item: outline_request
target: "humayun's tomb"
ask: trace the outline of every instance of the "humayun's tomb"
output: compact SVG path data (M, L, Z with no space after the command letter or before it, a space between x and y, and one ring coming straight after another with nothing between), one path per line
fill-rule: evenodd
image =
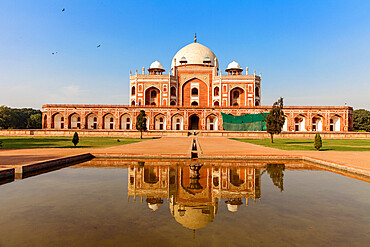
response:
M147 74L144 68L141 73L130 74L130 100L129 105L92 105L70 104L48 104L43 106L43 129L72 129L130 131L135 131L136 117L142 109L147 115L147 128L151 131L179 131L196 130L219 131L226 130L223 116L239 116L247 114L255 114L268 113L272 106L261 106L261 73L256 74L255 69L251 74L247 66L245 70L235 61L231 62L225 70L226 74L222 74L217 57L209 48L197 42L195 37L194 42L180 49L172 59L170 72L166 72L162 65L157 60L150 65ZM353 108L348 106L284 106L286 121L282 131L351 131L353 124Z

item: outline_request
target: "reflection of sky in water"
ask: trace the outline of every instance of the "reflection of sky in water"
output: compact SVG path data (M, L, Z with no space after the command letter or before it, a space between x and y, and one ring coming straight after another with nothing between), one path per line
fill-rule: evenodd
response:
M132 163L128 168L105 164L112 169L96 168L105 165L94 160L84 164L6 184L0 186L0 246L18 246L27 244L41 246L64 246L68 245L83 246L226 246L272 245L281 246L291 245L316 246L338 245L343 246L365 246L369 238L370 220L370 188L368 183L321 170L308 170L303 166L293 170L292 165L284 167L269 167L264 164L254 164L254 167L246 166L213 166L206 164L199 170L199 174L190 170L188 166L180 165L170 166L168 162L159 166L152 162L146 162L144 166Z

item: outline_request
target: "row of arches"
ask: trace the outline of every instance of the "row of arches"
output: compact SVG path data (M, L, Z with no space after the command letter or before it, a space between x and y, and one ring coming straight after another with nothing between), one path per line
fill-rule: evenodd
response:
M69 115L67 120L64 119L64 115L60 113L57 113L51 116L51 129L102 129L111 130L115 129L126 130L130 130L134 129L132 116L127 112L119 117L118 127L117 125L116 118L113 114L109 113L103 116L103 117L100 121L98 117L95 113L91 113L86 116L83 124L81 120L81 116L77 113L73 113ZM170 128L166 128L168 123L167 118L164 114L157 114L153 120L153 128L150 128L150 118L147 116L147 130L165 130L169 129L174 130L197 130L201 129L199 115L195 114L191 115L188 120L188 126L184 126L184 117L178 113L171 116L171 124ZM215 114L211 114L206 117L206 130L218 130L218 119ZM47 114L44 117L44 128L48 128L48 123Z
M69 116L66 123L63 115L61 113L57 113L52 116L51 123L51 128L56 129L64 129L66 124L68 129L99 129L98 116L94 113L88 114L85 118L85 126L81 126L81 118L78 113L74 113ZM115 129L116 125L115 118L113 114L109 113L109 114L104 115L102 123L102 129ZM123 114L120 118L120 124L119 129L126 130L132 130L132 120L130 114ZM44 119L44 126L47 125L47 117L45 114Z
M289 130L288 127L289 118L285 115L286 119L284 126L283 127L283 131L287 131L291 130L296 131L310 131L308 130L315 131L341 131L341 116L337 115L330 116L329 123L326 123L326 118L321 115L316 115L311 118L311 122L310 125L307 125L308 117L302 114L300 114L293 118L294 122L294 124Z
M85 116L84 119L77 113L72 113L65 120L65 116L61 113L57 113L52 115L50 120L48 119L47 115L44 115L43 124L43 128L62 129L101 129L112 130L116 129L125 130L131 130L135 129L134 124L134 120L131 114L127 113L121 115L118 120L112 113L105 114L102 118L99 118L97 114L91 113ZM190 115L188 119L184 119L183 115L176 113L169 120L165 114L159 113L151 119L147 116L147 130L197 130L201 129L208 130L219 130L219 119L215 114L211 113L205 119L205 125L201 126L200 116L197 114ZM328 118L318 114L310 118L302 114L297 114L293 119L287 116L283 127L283 131L341 131L344 124L341 116L335 114ZM51 120L50 127L47 122Z

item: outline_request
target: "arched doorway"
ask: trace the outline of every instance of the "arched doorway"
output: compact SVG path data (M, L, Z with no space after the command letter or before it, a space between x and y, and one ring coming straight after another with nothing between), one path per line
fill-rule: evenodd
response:
M121 116L121 126L120 128L124 130L128 130L132 129L132 124L131 117L130 115L126 113Z
M88 129L98 129L98 116L95 114L93 113L91 113L86 116L86 124L85 128Z
M48 125L47 124L47 115L44 115L44 117L43 128L46 129Z
M238 87L234 88L230 91L230 106L245 106L245 97L244 90L242 88Z
M55 114L52 118L52 128L55 129L63 129L64 127L64 116L60 113Z
M193 116L192 114L189 118L189 130L199 130L199 118L198 116L194 114Z
M332 118L331 116L330 123L330 131L340 131L340 117L336 115L335 114Z
M179 114L177 114L172 117L172 130L183 130L183 117Z
M145 105L160 106L160 90L158 88L154 87L149 87L145 92Z
M298 116L294 118L295 126L295 131L306 131L305 124L305 117L302 115L298 115Z
M155 115L154 122L154 129L157 130L165 130L166 128L166 119L164 115L160 114L156 116Z
M216 116L212 114L213 115L209 115L206 119L206 129L209 130L218 130L218 120Z
M79 114L75 113L74 113L70 115L68 121L68 128L71 129L80 129L81 127L81 119Z
M323 130L322 125L323 121L322 120L322 116L318 115L316 117L315 115L312 119L312 131L321 131Z

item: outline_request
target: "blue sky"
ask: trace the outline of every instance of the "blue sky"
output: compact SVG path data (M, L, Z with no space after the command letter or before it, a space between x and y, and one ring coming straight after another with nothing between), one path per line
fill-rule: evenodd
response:
M179 49L192 42L196 31L200 43L210 48L217 55L222 71L235 59L244 68L248 66L251 71L262 72L262 105L270 105L281 96L285 98L285 105L332 105L341 106L346 103L356 108L370 108L370 1L364 1L180 1L65 0L1 0L0 8L0 105L40 108L45 103L128 104L129 72L146 68L155 60L160 61L168 72L172 58Z

